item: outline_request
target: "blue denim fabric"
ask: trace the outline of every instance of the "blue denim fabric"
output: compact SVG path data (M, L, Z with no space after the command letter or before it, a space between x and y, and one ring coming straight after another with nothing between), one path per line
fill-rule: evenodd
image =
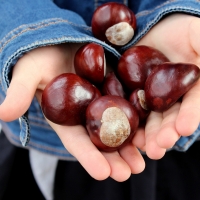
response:
M1 72L0 77L2 89L0 89L0 101L3 102L10 81L9 76L13 66L21 56L32 49L42 46L62 43L73 42L81 43L88 42L94 42L100 44L118 60L121 52L133 45L147 33L164 15L178 11L190 14L194 14L200 17L200 2L193 0L173 0L169 1L157 0L140 0L136 1L132 0L115 1L126 4L136 13L137 21L137 30L133 40L119 51L117 51L113 48L98 40L92 36L90 24L92 15L96 7L108 1L100 0L75 0L71 1L63 0L36 0L32 1L22 0L2 0L0 3L0 68ZM49 153L63 159L69 159L74 160L75 158L67 152L57 135L50 127L45 120L43 116L38 102L34 99L27 113L18 120L9 123L1 122L4 130L11 142L19 146L23 145L27 148L34 148L44 152ZM200 133L199 129L190 137L181 138L174 147L176 150L183 151L187 150L192 143L196 140Z

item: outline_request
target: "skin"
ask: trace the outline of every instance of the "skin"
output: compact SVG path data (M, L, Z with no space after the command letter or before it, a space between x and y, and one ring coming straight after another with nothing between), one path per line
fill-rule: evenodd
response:
M92 144L84 127L80 126L60 126L48 121L50 125L58 135L66 148L70 153L76 157L81 164L92 177L98 180L103 180L110 176L113 179L120 182L127 180L131 174L137 174L143 171L145 167L143 158L138 149L145 151L148 156L153 159L159 159L163 157L167 149L172 147L181 135L186 136L191 135L198 126L200 119L200 84L199 82L184 96L182 104L178 103L164 113L158 113L152 112L148 118L145 128L139 128L132 142L121 150L109 153L101 152ZM14 68L11 82L5 100L0 106L0 112L1 120L6 121L11 121L20 117L29 107L32 100L35 95L40 103L42 90L51 79L60 74L66 72L74 72L73 62L73 58L76 51L80 46L80 44L63 44L52 46L38 48L29 52L19 59ZM190 62L199 65L200 45L199 46L200 19L191 16L179 14L173 14L158 23L137 45L143 44L154 47L161 51L172 61Z
M147 154L149 158L154 159L159 159L163 157L167 149L171 148L180 137L181 136L188 136L192 134L197 128L199 124L200 118L200 81L199 81L184 95L182 103L177 103L168 110L166 112L160 113L151 112L146 125L144 129L140 130L144 134L143 137L145 137L145 144L142 148ZM154 27L152 29L137 45L147 45L156 48L162 52L168 57L170 61L175 62L186 62L195 64L200 68L200 51L198 35L200 31L199 18L188 15L180 14L174 14L164 19Z

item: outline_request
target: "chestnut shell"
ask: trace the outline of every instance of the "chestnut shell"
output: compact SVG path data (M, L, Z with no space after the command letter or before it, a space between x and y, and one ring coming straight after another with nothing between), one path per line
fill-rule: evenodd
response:
M146 103L145 93L144 90L138 89L137 89L133 91L129 97L129 101L136 109L138 113L140 121L144 121L149 115L150 114L150 110L147 108Z
M105 95L111 95L120 96L124 98L126 98L126 94L125 93L122 85L118 79L113 71L112 71L108 73L105 78L103 83L102 90L102 94Z
M94 84L98 84L102 82L103 82L106 69L104 54L104 50L102 46L94 43L88 43L90 44L86 44L79 48L75 55L74 62L74 67L77 75L81 76L81 77L86 79L92 83Z
M196 65L188 63L165 63L156 67L151 73L148 77L145 84L145 89L146 103L148 108L154 111L161 112L165 111L168 109L183 95L194 85L199 78L200 76L200 70Z
M161 52L154 48L148 46L142 45L138 46L134 46L125 51L120 58L118 63L117 72L121 81L130 91L131 92L136 89L139 88L144 89L144 86L146 79L151 72L153 68L157 67L156 66L165 62L169 62L168 58Z
M137 112L133 106L128 101L123 98L119 96L105 95L107 96L102 96L93 101L88 107L86 111L86 127L88 131L91 140L100 150L107 151L114 151L122 147L128 143L133 137L135 133L139 123L139 118ZM120 146L116 147L112 147L108 146L101 142L100 135L100 129L102 124L101 119L102 121L102 116L105 110L110 107L114 107L118 108L124 112L129 121L130 125L130 129L131 131L129 136Z
M106 30L110 27L120 22L126 22L132 26L135 31L136 27L136 18L133 12L125 5L120 3L112 2L108 2L98 7L95 11L93 15L91 25L92 27L92 31L95 37L107 43L109 43L105 35Z
M57 124L64 125L74 125L85 124L85 119L86 109L89 104L95 99L101 96L99 90L93 85L86 80L73 73L65 73L58 76L51 81L45 88L42 94L42 99L41 104L42 110L46 118L53 122Z

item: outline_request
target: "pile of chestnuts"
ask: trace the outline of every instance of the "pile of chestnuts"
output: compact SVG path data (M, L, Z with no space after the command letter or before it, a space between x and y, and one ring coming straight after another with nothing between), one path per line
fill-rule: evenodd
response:
M145 121L151 111L163 112L170 108L175 102L179 101L184 94L196 83L200 76L200 70L196 65L188 63L171 63L163 53L151 47L145 46L133 46L124 52L121 56L116 67L111 70L107 71L106 67L105 54L104 49L101 45L93 43L88 43L79 48L74 57L74 66L76 74L70 73L65 73L56 77L48 83L43 92L41 106L45 117L56 124L71 126L77 125L81 125L85 126L92 141L98 149L105 151L113 151L127 144L133 137L140 123ZM92 30L95 37L108 43L113 46L122 46L128 43L132 39L136 25L135 15L125 5L117 3L106 3L99 7L95 12L92 19Z

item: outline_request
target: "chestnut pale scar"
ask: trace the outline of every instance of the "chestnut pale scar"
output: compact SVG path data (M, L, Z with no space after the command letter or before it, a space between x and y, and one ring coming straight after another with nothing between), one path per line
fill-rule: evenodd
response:
M101 122L102 122L101 128L100 131L100 138L102 142L103 143L108 146L111 147L117 147L120 145L127 139L130 134L130 130L131 130L129 122L127 117L124 112L120 109L116 107L109 107L111 108L107 108L103 113Z

